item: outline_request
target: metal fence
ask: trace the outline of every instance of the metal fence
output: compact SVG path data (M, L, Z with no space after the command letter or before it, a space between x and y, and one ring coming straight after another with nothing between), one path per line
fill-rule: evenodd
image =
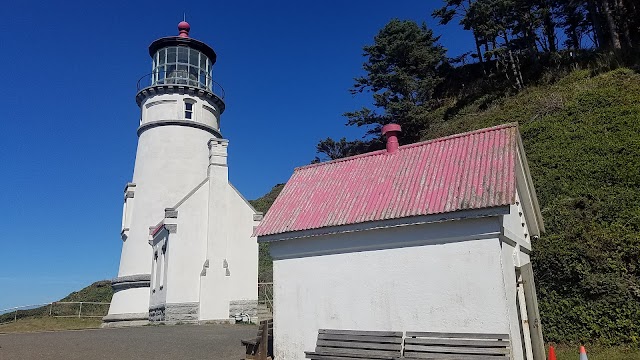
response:
M104 302L52 302L43 304L27 305L0 310L0 323L15 322L22 318L33 317L41 317L46 316L64 318L99 318L103 317L107 314L110 303Z

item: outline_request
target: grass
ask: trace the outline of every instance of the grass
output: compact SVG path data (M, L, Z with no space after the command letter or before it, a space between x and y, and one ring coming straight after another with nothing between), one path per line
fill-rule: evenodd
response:
M637 349L620 346L614 346L610 347L586 347L586 349L589 360L640 360L640 349ZM557 360L577 360L579 357L579 347L577 346L557 345L556 350Z
M0 334L7 333L17 333L43 331L52 331L69 330L95 328L99 328L102 321L101 318L67 318L45 317L38 318L26 318L20 319L16 322L6 323L0 325Z

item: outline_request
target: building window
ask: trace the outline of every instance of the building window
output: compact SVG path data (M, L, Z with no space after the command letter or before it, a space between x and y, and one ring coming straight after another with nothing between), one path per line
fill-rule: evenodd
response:
M194 103L192 102L185 101L185 119L193 119L193 111Z
M158 257L158 252L156 251L155 250L154 254L152 270L151 283L151 288L153 293L157 292L156 291L156 286L158 282L156 278L158 273L157 269Z
M159 279L160 287L159 285L160 290L163 290L165 281L166 267L166 253L167 247L166 240L162 247L161 257L160 264L160 281Z

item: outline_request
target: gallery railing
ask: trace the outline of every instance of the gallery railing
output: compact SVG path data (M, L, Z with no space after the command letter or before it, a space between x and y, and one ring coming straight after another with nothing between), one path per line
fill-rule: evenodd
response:
M213 93L221 99L225 98L225 92L221 85L212 80L211 76L203 74L197 74L184 70L176 70L169 72L155 72L145 75L138 80L137 85L137 90L139 91L145 88L158 85L184 85L191 86L207 90Z

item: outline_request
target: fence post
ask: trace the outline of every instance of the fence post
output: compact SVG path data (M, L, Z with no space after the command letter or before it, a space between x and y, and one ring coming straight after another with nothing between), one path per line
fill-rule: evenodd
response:
M52 313L53 301L50 306L49 316L52 316Z
M84 303L80 302L78 317L79 319L81 316L82 304Z
M17 322L17 317L18 309L16 309L16 312L14 316L14 322Z

